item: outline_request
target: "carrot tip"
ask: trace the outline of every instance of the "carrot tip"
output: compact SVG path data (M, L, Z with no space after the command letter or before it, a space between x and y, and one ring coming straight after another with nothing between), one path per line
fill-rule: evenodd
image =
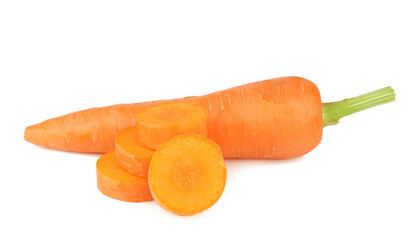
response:
M37 139L39 138L35 136L40 136L40 132L38 130L37 123L36 125L32 125L27 127L26 128L24 132L24 139L28 142L38 145L42 145L35 139Z

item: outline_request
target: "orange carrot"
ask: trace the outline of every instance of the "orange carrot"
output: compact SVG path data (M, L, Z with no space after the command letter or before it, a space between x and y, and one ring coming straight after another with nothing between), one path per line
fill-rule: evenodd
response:
M48 120L28 127L25 132L25 139L30 142L45 147L69 151L82 152L107 152L113 150L116 132L121 129L135 125L135 115L150 106L167 102L188 102L195 103L208 110L207 125L208 136L220 146L225 158L265 158L274 159L298 157L307 153L316 147L321 141L323 127L336 124L340 118L356 112L395 100L395 95L391 87L382 89L353 98L337 102L322 104L318 88L315 84L308 80L298 77L283 77L248 84L198 97L130 104L123 104L84 110Z
M157 105L146 109L136 115L136 125L139 133L138 135L140 143L146 147L153 149L158 149L161 145L174 136L185 133L198 133L202 135L207 135L207 123L206 125L207 114L206 110L195 104L186 102L179 103L166 103Z
M112 198L124 201L131 202L136 202L149 201L153 199L150 193L147 179L132 175L123 169L119 166L116 159L116 154L114 150L110 152L105 154L99 158L96 165L97 171L97 185L99 190L105 195Z
M150 162L155 150L150 149L145 147L139 142L138 137L138 129L135 127L130 127L119 131L116 137L115 144L116 153L118 162L121 167L126 170L130 173L147 179L148 174L148 170Z
M211 140L198 134L191 133L176 136L169 140L156 151L150 164L149 175L149 182L151 194L158 203L164 208L178 215L192 215L200 212L212 206L220 197L224 190L226 179L226 169L224 160L218 145Z

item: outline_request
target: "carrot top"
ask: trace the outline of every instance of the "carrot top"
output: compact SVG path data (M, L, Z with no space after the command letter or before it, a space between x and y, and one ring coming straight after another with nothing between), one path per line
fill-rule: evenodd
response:
M324 103L322 105L323 127L337 124L341 118L352 114L361 111L380 105L395 101L395 92L390 86L355 97L336 102Z

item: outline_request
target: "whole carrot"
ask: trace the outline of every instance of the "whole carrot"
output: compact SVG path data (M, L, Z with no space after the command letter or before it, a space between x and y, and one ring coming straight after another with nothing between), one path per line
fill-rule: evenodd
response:
M251 83L202 96L131 104L122 104L84 110L55 118L27 127L25 131L25 139L30 142L44 147L68 151L81 152L103 153L113 151L116 133L121 129L135 125L135 115L150 106L166 102L191 102L199 105L207 110L207 127L208 137L217 143L221 148L224 158L258 158L279 159L296 157L306 154L317 146L321 140L323 127L336 124L340 118L362 110L396 100L393 88L388 87L353 98L331 103L322 103L319 91L316 85L307 79L296 77L282 77Z

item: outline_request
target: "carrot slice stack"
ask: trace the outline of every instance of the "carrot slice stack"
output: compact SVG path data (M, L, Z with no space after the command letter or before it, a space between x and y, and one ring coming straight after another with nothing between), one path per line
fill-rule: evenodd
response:
M155 200L164 208L178 215L192 215L200 212L212 206L220 197L224 190L226 179L226 169L224 160L220 149L216 143L206 137L196 134L182 134L171 139L159 148L154 154L150 164L149 173L149 182L151 193Z
M112 198L128 202L136 202L149 201L153 199L149 190L148 180L131 174L119 166L116 157L115 150L105 154L99 158L96 164L97 172L97 181L98 189L105 195Z
M116 137L115 144L116 154L119 165L130 173L147 179L148 174L148 170L151 159L155 151L151 149L145 147L139 142L138 133L138 129L135 127L130 127L119 131Z
M151 149L157 149L164 143L174 136L185 133L198 133L202 135L207 135L207 111L196 104L185 102L173 103L160 104L146 109L136 115L136 122L139 140L142 145Z

